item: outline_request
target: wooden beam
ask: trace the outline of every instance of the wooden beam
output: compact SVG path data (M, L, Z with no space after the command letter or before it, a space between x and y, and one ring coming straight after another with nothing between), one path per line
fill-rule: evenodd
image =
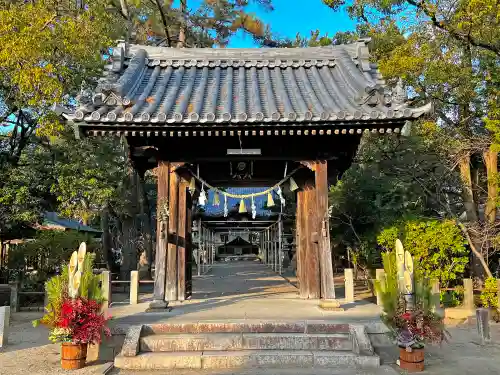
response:
M316 210L316 188L312 184L304 190L305 198L305 217L306 221L305 225L306 239L305 257L304 262L305 270L304 272L307 279L308 289L308 299L316 299L320 298L321 290L319 260L317 236L318 228L318 214Z
M299 197L302 195L302 190L297 192L296 206L295 229L295 252L296 270L296 274L298 281L299 290L299 294L302 298L302 291L301 287L302 279L301 256L300 252L301 248L300 244L301 236L301 211L299 202L303 199Z
M327 300L331 300L335 299L335 293L332 262L332 255L330 243L328 208L328 192L327 161L315 162L316 207L317 219L319 226L318 240L320 265L321 273L321 298Z
M166 295L167 299L172 301L178 299L177 278L177 246L179 198L179 178L175 170L175 166L170 165L169 175L170 173L169 194L169 215L168 236L167 259L166 290Z
M186 220L186 244L187 242L186 251L186 288L185 293L187 298L192 295L192 253L193 248L192 243L192 202L193 200L189 194L187 197L188 198Z
M168 220L163 220L164 218L160 213L164 211L164 205L168 204L170 167L169 162L160 161L156 170L157 182L157 219L156 242L155 274L153 300L151 304L151 308L159 308L166 307L165 301L169 301L165 299L166 271L167 243L168 225Z
M184 180L181 180L179 186L178 223L178 236L184 239L183 243L178 245L178 268L177 272L178 292L178 300L184 301L186 296L186 252L188 247L187 238L187 196L189 183Z
M307 279L305 276L305 269L304 265L305 259L306 239L305 218L305 211L304 207L305 203L305 192L302 190L297 192L296 224L297 238L296 246L297 260L297 274L299 281L299 296L302 298L308 298L308 288Z

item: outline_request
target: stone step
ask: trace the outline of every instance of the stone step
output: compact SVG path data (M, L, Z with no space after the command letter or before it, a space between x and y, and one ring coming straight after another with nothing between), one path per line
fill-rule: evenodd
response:
M380 366L380 360L378 356L369 356L357 355L351 352L305 351L263 350L259 351L214 351L192 352L149 352L130 357L120 355L115 358L115 367L122 369L147 370L182 369L212 369L235 368L333 368L341 366L361 368L375 368Z
M401 375L394 368L382 365L377 368L362 369L341 367L337 368L316 368L312 370L308 368L271 368L273 369L259 368L233 369L231 372L225 371L221 374L228 375L309 375L395 375ZM211 375L218 374L212 369L179 369L177 370L173 369L168 371L168 375ZM107 375L165 375L165 370L151 370L146 373L140 372L136 370L126 370L115 368Z
M294 322L268 321L264 322L260 321L241 321L225 322L206 321L204 322L185 322L157 324L149 324L143 326L143 335L174 333L265 333L310 333L314 334L321 333L349 333L349 324L341 324L324 321L298 321Z
M213 351L230 350L244 350L248 349L257 350L353 350L351 338L346 334L304 334L252 333L216 333L214 334L161 334L144 336L140 338L140 352L169 352L198 351L209 350Z

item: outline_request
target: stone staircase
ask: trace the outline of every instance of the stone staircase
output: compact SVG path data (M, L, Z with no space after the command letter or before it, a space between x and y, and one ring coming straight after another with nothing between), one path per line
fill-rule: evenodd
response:
M172 323L135 326L129 328L121 352L115 359L115 368L138 370L147 369L203 369L230 368L334 368L338 367L371 368L380 367L380 359L374 352L364 326L359 324L337 324L325 321L269 322L244 321L218 322Z

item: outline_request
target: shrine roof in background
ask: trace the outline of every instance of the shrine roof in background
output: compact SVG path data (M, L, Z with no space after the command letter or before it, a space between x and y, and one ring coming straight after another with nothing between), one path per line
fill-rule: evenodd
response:
M76 110L64 116L86 131L98 129L114 132L132 130L159 130L203 125L236 128L240 125L260 125L287 124L291 125L324 124L336 126L370 123L400 123L420 116L430 110L430 105L411 109L407 104L406 90L399 85L389 92L376 64L371 62L366 40L347 45L305 48L217 49L184 49L120 44L113 50L111 61L94 92L81 92Z

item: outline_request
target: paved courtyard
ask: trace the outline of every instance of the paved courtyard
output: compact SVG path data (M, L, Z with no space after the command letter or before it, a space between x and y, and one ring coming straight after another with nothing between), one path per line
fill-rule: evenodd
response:
M287 281L262 264L250 262L218 263L205 275L194 278L194 294L192 300L171 304L172 310L167 313L146 313L151 295L143 294L138 305L117 305L110 309L113 319L112 325L118 330L124 329L130 324L170 321L225 320L235 319L298 320L316 319L344 322L376 322L381 309L364 299L357 300L354 304L347 305L344 312L329 312L318 309L317 302L297 299L297 289ZM487 375L500 374L500 325L492 325L492 343L484 347L479 345L475 327L470 325L458 325L450 327L451 341L441 348L427 347L427 369L423 374L436 375ZM59 345L50 344L47 339L47 330L42 327L33 328L30 321L41 316L39 312L13 313L8 347L0 349L0 375L28 374L32 375L59 374L67 373L60 369ZM385 364L377 371L343 370L255 370L169 371L168 374L179 375L327 375L390 375L402 373L393 365L398 355L393 346L382 346L377 349ZM74 374L101 374L104 368L102 364L97 363L82 370L75 371ZM122 371L115 369L112 374L128 375L137 374L151 375L167 374L167 372L140 372ZM337 278L338 297L343 298L342 278Z
M380 312L379 307L364 300L360 300L355 303L345 305L345 312L334 312L321 310L318 306L318 300L302 300L298 298L298 291L296 287L264 265L256 262L215 263L211 270L205 275L194 277L193 282L193 298L189 301L169 303L173 310L168 313L145 313L149 305L151 295L143 295L139 304L134 306L126 305L118 305L112 309L112 313L115 318L114 324L121 325L125 324L152 323L163 321L189 321L212 320L245 319L284 320L326 320L351 321L355 319L359 321L369 321L378 320ZM343 303L343 277L337 285L337 293Z

